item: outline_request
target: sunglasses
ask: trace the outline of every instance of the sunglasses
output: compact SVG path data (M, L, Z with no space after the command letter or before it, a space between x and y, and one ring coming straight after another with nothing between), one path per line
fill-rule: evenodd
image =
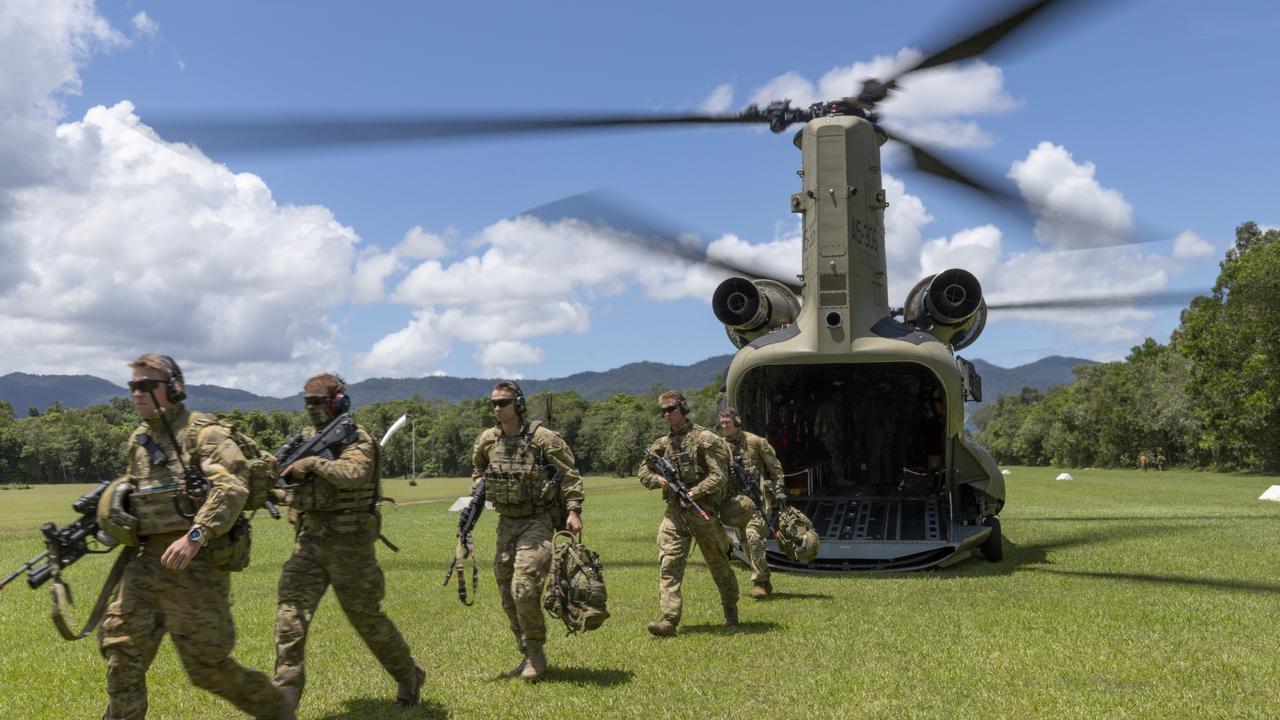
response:
M328 405L331 399L327 397L305 397L304 401L305 405L309 407L313 406Z
M679 410L679 406L678 405L674 406L664 406L660 407L661 413L664 415L670 414Z
M165 381L150 379L142 379L128 382L127 386L130 392L140 391L145 393L149 393L153 391L158 387L164 384Z
M503 407L503 408L507 407L511 405L515 402L515 398L504 398L502 399L495 399L491 400L491 406L495 408Z

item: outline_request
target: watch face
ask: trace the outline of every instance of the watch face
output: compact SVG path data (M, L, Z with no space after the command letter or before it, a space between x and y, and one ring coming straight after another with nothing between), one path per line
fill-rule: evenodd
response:
M188 533L188 538L194 542L198 542L202 540L204 535L203 531L198 528L191 528Z

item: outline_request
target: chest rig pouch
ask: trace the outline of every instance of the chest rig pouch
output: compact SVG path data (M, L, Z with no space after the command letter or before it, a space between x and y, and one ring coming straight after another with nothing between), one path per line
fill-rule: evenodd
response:
M380 498L380 472L381 460L379 447L373 443L373 462L365 482L354 487L340 488L315 473L310 474L307 481L294 490L292 506L303 513L303 526L313 531L343 535L359 533L378 538L380 531L380 515L376 509ZM339 459L349 444L329 447L319 455L327 460ZM352 441L359 439L359 435L353 434Z
M494 504L495 510L501 514L513 517L524 517L532 514L539 509L551 506L555 501L558 488L556 480L547 470L542 449L532 441L540 423L533 422L528 431L516 437L499 436L489 451L489 464L486 474L486 498Z
M137 518L137 535L144 537L184 531L190 527L191 520L179 513L179 495L183 489L180 483L183 476L179 459L173 454L182 450L175 448L169 451L163 448L145 431L135 436L134 441L141 449L142 453L132 453L130 473L136 480L136 489L125 498L129 506L125 510ZM200 462L194 455L181 461L188 465ZM204 498L195 498L192 503L197 507Z

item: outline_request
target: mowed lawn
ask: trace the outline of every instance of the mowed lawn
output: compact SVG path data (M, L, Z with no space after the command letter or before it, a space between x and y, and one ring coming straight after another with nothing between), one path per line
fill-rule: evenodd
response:
M1203 473L1073 470L1073 481L1055 481L1058 469L1012 468L1004 514L1005 560L995 565L978 558L946 570L901 574L826 576L777 574L774 599L742 602L740 628L723 629L716 592L701 559L691 563L685 584L686 612L678 639L650 638L643 625L657 616L655 534L662 508L659 498L632 479L588 478L585 540L603 556L613 616L601 630L571 639L549 618L551 671L536 686L496 678L518 660L490 573L495 517L486 512L477 533L482 573L477 603L468 609L439 581L452 552L457 515L445 510L466 489L464 480L387 481L386 493L402 503L385 511L385 530L403 552L379 551L390 589L385 606L429 673L422 706L408 710L392 704L395 688L351 629L330 594L320 606L309 643L309 679L300 718L729 718L915 718L1280 717L1280 548L1280 504L1255 499L1278 479ZM97 718L104 707L104 666L93 640L61 641L48 619L49 593L29 591L21 581L0 592L0 704L9 718ZM234 609L239 636L235 657L251 667L271 669L276 577L292 541L287 523L257 518L253 565L234 579ZM42 549L36 530L43 520L70 520L69 502L88 486L0 491L0 564L10 570ZM150 672L151 718L236 718L231 706L189 685L167 641ZM87 557L67 572L81 604L77 621L87 612L112 557ZM749 572L737 567L745 593Z

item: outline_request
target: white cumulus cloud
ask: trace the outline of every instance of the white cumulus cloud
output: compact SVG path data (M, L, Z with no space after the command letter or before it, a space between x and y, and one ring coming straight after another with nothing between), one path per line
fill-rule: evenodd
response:
M159 24L152 19L144 12L141 11L134 15L131 22L138 37L153 38L158 37L159 31Z
M1017 183L1022 194L1038 216L1035 226L1035 233L1038 240L1050 248L1061 250L1108 246L1122 243L1131 237L1134 227L1132 207L1118 190L1104 187L1096 180L1096 168L1092 162L1077 163L1067 148L1043 140L1022 160L1014 162L1008 175Z

